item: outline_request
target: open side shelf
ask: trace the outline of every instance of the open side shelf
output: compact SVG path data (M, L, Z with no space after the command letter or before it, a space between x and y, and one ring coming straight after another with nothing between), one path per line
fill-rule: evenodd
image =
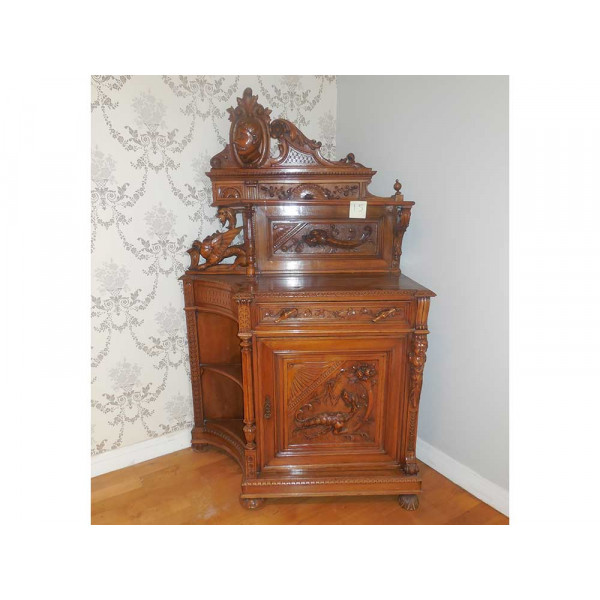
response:
M202 369L214 372L222 375L228 378L237 384L241 388L243 388L242 377L242 368L241 364L208 364L200 363L199 367Z

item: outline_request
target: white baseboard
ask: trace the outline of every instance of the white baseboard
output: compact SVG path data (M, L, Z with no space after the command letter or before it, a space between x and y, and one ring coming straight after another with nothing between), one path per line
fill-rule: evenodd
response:
M129 466L189 447L191 443L191 429L185 429L176 432L147 440L100 454L92 456L91 467L91 476L93 477Z
M452 458L437 448L419 438L417 442L417 457L435 470L473 495L507 516L509 515L509 492L505 489L480 475L468 467Z

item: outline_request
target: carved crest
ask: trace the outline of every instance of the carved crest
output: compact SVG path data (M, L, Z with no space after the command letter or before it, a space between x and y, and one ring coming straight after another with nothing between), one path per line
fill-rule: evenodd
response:
M237 98L237 106L228 109L231 125L228 145L210 160L211 167L215 169L236 168L273 168L290 169L305 168L334 169L345 174L358 169L373 173L356 161L353 154L349 154L346 158L339 161L331 161L323 157L320 151L321 142L311 140L292 123L284 119L277 119L271 122L271 110L258 103L258 97L252 94L251 88L246 88L241 98ZM275 158L270 156L270 137L277 140L280 155Z

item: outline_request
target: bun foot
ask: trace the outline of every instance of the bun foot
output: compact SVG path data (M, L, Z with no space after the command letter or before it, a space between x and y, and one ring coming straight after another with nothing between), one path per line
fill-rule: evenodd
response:
M255 510L260 509L264 505L265 499L263 498L240 498L240 502L243 507L249 510Z
M408 495L401 495L398 497L398 501L401 507L408 511L413 511L419 508L419 499L418 495L414 494Z

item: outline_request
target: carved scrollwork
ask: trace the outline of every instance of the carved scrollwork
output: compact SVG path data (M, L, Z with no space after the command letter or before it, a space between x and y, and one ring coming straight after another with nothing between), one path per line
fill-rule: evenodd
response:
M272 222L273 254L302 253L320 254L325 253L352 252L359 251L366 254L376 254L377 223L363 224L362 229L354 223L336 223L298 222L294 223L284 222Z
M357 184L337 185L330 187L317 184L303 184L296 186L265 186L267 185L260 186L261 196L268 198L276 198L280 200L303 199L301 200L338 199L349 197L358 197L359 187Z
M323 320L327 319L336 320L365 320L370 319L371 322L375 323L388 318L396 317L402 319L406 318L404 309L397 307L393 307L380 310L376 308L364 307L347 307L338 309L322 308L298 308L294 307L285 309L267 309L262 314L263 319L275 323L279 323L284 320L290 319L299 320Z

